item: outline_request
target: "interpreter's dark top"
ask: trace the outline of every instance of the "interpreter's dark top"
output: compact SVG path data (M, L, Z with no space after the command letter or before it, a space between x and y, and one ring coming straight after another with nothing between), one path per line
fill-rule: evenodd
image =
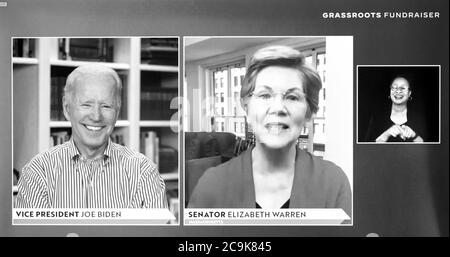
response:
M351 217L351 210L352 196L349 182L344 172L332 162L321 159L303 150L297 149L296 156L294 180L289 203L289 208L341 208ZM213 168L208 169L200 179L191 196L188 207L191 208L255 208L256 199L252 168L252 147L239 156L234 158L227 162Z
M370 120L366 137L366 142L375 142L378 137L385 131L395 124L390 118L391 114L391 109L372 115ZM409 139L403 139L399 136L395 137L389 137L388 142L412 142L417 136L421 136L427 142L427 130L425 122L422 116L418 114L409 108L408 107L407 116L407 122L397 125L406 125L412 129L416 133L416 137Z

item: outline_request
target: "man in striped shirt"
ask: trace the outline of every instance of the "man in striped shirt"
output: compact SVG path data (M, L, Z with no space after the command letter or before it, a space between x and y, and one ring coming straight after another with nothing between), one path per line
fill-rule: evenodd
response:
M110 139L120 111L122 84L120 78L114 70L98 64L77 67L68 77L64 90L63 105L65 118L71 121L72 131L72 138L66 143L53 147L47 151L36 156L24 166L18 185L18 193L15 204L15 208L167 208L164 182L152 161L144 155L128 148L114 143Z

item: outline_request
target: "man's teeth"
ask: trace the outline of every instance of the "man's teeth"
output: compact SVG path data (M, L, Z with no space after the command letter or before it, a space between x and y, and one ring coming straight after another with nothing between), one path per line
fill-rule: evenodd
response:
M90 130L97 131L101 129L103 127L90 126L86 125L86 127Z

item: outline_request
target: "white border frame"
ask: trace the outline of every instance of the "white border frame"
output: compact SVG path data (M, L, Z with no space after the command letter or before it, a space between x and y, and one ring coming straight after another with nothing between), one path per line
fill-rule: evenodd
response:
M442 105L441 103L442 99L441 92L441 65L357 65L356 68L356 122L355 126L356 134L356 139L355 141L357 145L441 145L441 116L442 114L441 109ZM439 67L439 142L360 142L358 133L359 131L359 67Z
M352 206L351 223L347 224L339 224L335 225L323 224L253 224L249 223L245 224L206 224L202 225L196 224L186 224L184 215L186 210L189 209L185 205L186 190L185 185L185 155L182 161L183 173L183 220L182 225L189 227L194 226L205 227L238 226L236 227L249 226L261 226L265 227L284 226L299 227L308 226L345 227L353 227L355 218L354 215L354 192L353 177L355 164L354 159L355 150L353 146L354 140L348 144L352 144L352 174L350 183L352 192ZM298 35L294 36L183 36L183 75L185 77L186 67L185 57L186 51L185 38L281 38L304 38L325 37L325 51L327 51L327 39L330 37L351 37L353 44L354 39L353 35L322 36L301 36ZM183 83L183 102L188 102L187 95L187 87L186 83ZM183 151L185 151L185 129L186 123L183 123L183 141L182 143ZM190 119L185 112L186 106L184 103L182 116ZM352 58L352 72L350 77L353 81L353 71L354 67ZM353 88L354 82L353 82L350 89L353 97ZM201 68L205 69L214 65L209 65ZM204 210L215 210L217 209L204 208ZM352 44L352 57L354 52L354 48ZM244 64L247 65L247 57ZM214 64L218 66L218 63ZM185 81L183 76L183 82Z
M67 36L45 36L41 37L31 36L30 37L24 36L16 36L10 35L10 57L11 62L10 66L11 78L10 84L11 94L11 167L14 167L14 97L14 90L13 86L14 82L13 76L14 64L27 65L38 65L39 61L38 56L34 57L32 63L14 62L15 57L13 57L13 39L17 38L30 39L41 39L70 38L101 38L124 39L130 39L130 51L132 51L132 46L131 42L133 38L141 40L144 38L177 38L178 42L178 54L177 58L178 62L177 69L178 81L177 85L178 97L180 97L180 79L185 77L180 76L181 65L180 60L181 40L181 36L160 36L162 35L154 36L150 35L142 36L79 36L75 35ZM181 220L182 216L181 207L181 193L180 195L181 187L181 175L182 169L179 160L177 178L178 182L178 201L180 202L178 205L178 223L156 224L95 224L95 226L172 226L179 226L182 224ZM11 226L88 226L91 224L14 224L13 219L13 214L11 217ZM180 146L180 135L182 131L181 125L180 104L178 102L177 120L178 120L177 129L176 127L177 133L178 146ZM11 188L10 192L11 206L11 215L14 209L14 189L17 188L14 184L14 177L11 172ZM181 151L184 151L184 147L183 149L178 149L178 160L181 159ZM139 71L139 78L141 71L149 71L146 69L141 69L141 64L140 62ZM51 58L48 59L50 66L52 65L52 61ZM168 127L174 130L171 122ZM141 127L139 123L137 127ZM170 212L170 208L168 205L168 209ZM129 62L132 62L131 57ZM116 123L115 127L118 127Z

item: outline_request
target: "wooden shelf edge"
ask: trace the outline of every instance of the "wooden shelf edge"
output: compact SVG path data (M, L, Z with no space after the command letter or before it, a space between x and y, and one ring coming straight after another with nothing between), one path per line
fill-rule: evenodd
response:
M139 126L142 127L178 127L178 122L174 121L162 120L143 120L139 121Z
M141 64L140 67L141 71L149 71L166 72L170 72L177 73L178 71L178 66L160 65L145 64Z
M51 65L56 66L72 67L76 67L87 64L98 64L103 65L109 67L113 69L123 70L127 70L130 69L130 65L126 63L117 63L107 62L87 61L82 61L62 60L52 59L50 62Z
M176 172L172 172L170 173L160 173L161 177L165 180L178 180L178 173Z
M15 64L27 64L29 65L38 64L38 59L36 58L20 57L13 57L12 61L14 65Z

